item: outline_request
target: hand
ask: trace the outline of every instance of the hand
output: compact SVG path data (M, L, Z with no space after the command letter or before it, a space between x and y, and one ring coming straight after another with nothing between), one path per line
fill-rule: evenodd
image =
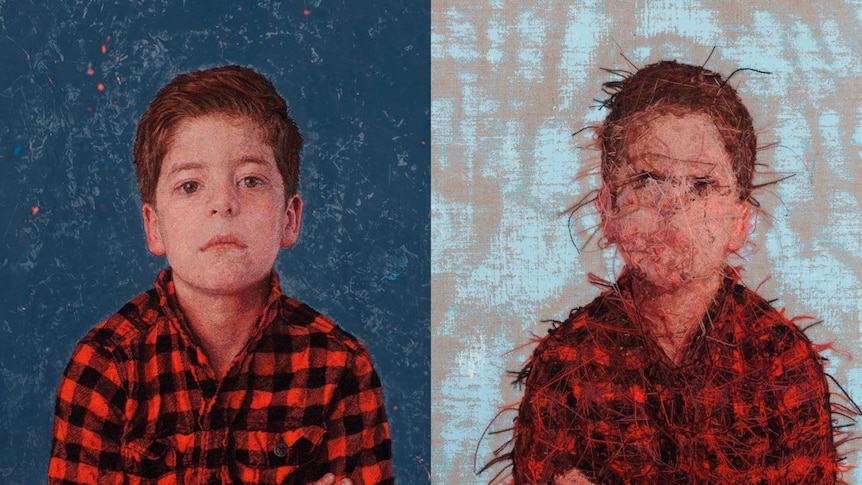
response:
M319 480L309 485L353 485L352 480L348 478L344 478L336 483L336 479L335 475L331 473L328 473Z
M581 472L577 469L572 469L567 472L562 473L554 477L554 485L592 485L592 482Z

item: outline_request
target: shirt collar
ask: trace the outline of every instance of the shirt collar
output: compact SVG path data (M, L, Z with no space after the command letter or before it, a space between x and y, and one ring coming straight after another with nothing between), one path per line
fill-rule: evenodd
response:
M737 268L727 265L724 270L724 276L714 298L703 316L701 331L692 342L697 342L718 323L720 323L730 309L726 305L739 281L741 268ZM620 309L636 327L644 331L638 310L633 303L634 299L632 295L632 273L626 266L615 283L610 285L609 294L613 294Z
M188 331L189 327L177 300L175 286L172 277L172 269L169 267L162 270L158 275L155 282L155 288L159 298L159 306L170 319L177 322L183 330ZM268 327L279 312L279 304L282 294L280 286L280 279L274 268L270 273L270 292L263 310L262 316L259 320L256 328L252 333L252 338L259 334L261 329Z

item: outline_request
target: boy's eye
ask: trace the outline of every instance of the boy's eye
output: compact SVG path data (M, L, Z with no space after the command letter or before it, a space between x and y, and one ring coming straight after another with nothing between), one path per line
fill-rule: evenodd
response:
M248 188L253 188L259 186L264 182L260 178L252 176L248 176L241 179L239 184L243 187Z
M645 171L634 175L628 182L633 189L644 189L648 187L652 189L664 191L666 187L669 190L675 190L683 189L693 198L702 198L707 197L717 192L723 196L730 192L727 187L720 187L713 178L707 176L687 177L668 177L652 172Z
M706 196L710 195L713 184L712 180L708 178L697 177L693 179L689 182L689 192L694 195L701 196Z
M191 194L195 192L199 189L200 183L192 181L188 181L183 183L179 188L180 192L186 194Z
M632 177L629 182L632 186L632 187L637 189L646 187L648 185L665 180L664 178L652 172L644 171L637 174Z

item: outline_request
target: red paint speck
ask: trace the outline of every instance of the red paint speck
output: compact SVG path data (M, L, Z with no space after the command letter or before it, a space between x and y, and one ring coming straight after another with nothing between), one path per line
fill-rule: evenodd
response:
M88 63L87 72L86 70L87 75L91 76L95 74L95 72L92 67L92 63Z
M41 209L37 206L33 206L31 209L31 214L35 216L39 211Z
M97 90L101 92L105 90L105 88L104 84L100 83L97 86Z
M106 44L105 46L104 43L101 47L101 50L102 54L106 54L107 50Z
M424 140L422 140L421 143L422 145L426 145L426 141Z
M305 16L309 16L311 13L312 12L308 9L305 9L303 12L303 13Z

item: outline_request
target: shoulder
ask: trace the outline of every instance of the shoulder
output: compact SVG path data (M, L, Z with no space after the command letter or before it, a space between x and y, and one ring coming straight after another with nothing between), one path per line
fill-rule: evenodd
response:
M158 317L158 312L153 309L153 298L159 301L152 289L136 297L87 333L78 343L67 365L61 385L61 393L64 388L69 396L78 389L84 388L104 394L118 395L128 382L127 366L134 353L134 347L144 341L146 336Z
M614 292L605 292L586 306L574 308L564 321L553 321L547 335L539 339L533 354L519 374L518 381L527 383L528 387L547 380L554 380L563 375L573 376L582 372L597 372L613 363L619 350L627 347L636 348L643 345L632 323L618 303L618 299Z
M739 357L745 362L748 369L761 369L761 372L770 372L770 379L775 379L780 382L800 380L802 375L810 377L818 377L817 381L822 380L823 370L822 358L812 343L797 323L813 324L814 320L808 317L787 318L783 311L775 308L767 301L753 291L737 285L732 294L732 301L725 312L734 323L732 327L732 335L715 335L721 340L727 342L735 342Z
M773 307L771 303L753 291L741 285L736 285L732 294L733 303L729 313L733 314L738 327L737 332L741 334L744 342L757 347L759 355L776 355L797 347L810 348L812 343L796 323L805 321L814 322L810 317L798 317L790 320L784 313L784 309L780 310Z
M120 309L88 332L80 341L78 345L79 350L83 347L91 348L106 356L117 354L120 350L144 338L155 326L162 313L159 309L159 299L156 290L152 289L139 295L130 301Z
M636 329L619 303L617 295L613 292L606 292L585 306L572 309L568 317L562 321L554 321L546 336L541 338L534 354L534 359L547 355L557 357L561 353L576 349L581 353L592 354L604 348L636 345ZM596 356L588 354L588 359Z
M363 343L357 338L340 327L329 318L308 305L291 297L282 296L281 301L278 321L274 330L276 334L287 336L295 341L302 341L311 347L326 350L332 352L344 352L352 356L367 356L367 351Z

